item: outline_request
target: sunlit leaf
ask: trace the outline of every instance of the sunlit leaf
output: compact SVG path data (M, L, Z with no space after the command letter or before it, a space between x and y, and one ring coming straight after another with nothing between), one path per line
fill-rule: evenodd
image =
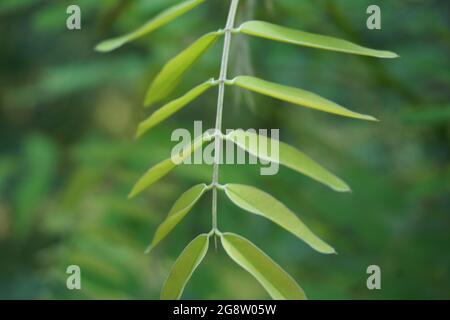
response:
M144 104L148 106L160 101L169 95L176 87L181 80L182 77L207 49L213 45L221 34L220 32L211 32L202 37L166 64L149 87Z
M180 16L186 13L206 0L189 0L173 6L167 9L146 23L146 24L134 31L122 36L106 40L100 43L96 46L95 50L101 52L109 52L114 50L122 46L128 42L132 41L149 33L165 25Z
M161 296L161 300L176 300L180 298L187 283L195 270L203 259L207 252L209 244L209 236L206 234L201 234L188 244L188 245L177 259L174 264L162 289Z
M139 137L143 135L147 131L153 127L166 119L178 111L191 102L210 88L214 85L213 79L211 79L196 87L181 97L168 103L156 111L149 117L145 120L139 124L136 136Z
M232 202L241 208L252 213L262 216L274 222L304 241L314 249L322 253L328 254L335 253L335 250L317 236L291 211L286 206L270 195L256 188L250 186L235 184L227 184L225 187L226 194Z
M341 52L383 58L397 58L398 54L388 51L376 50L368 48L352 43L348 41L328 36L320 35L297 30L269 23L261 21L250 21L242 24L239 29L241 33L283 42L310 47L321 49Z
M163 223L158 227L154 237L150 246L146 251L149 252L163 239L167 236L176 225L183 219L196 203L202 196L208 188L206 184L200 184L191 188L181 195L179 199L175 203L171 209L167 217Z
M236 85L242 88L268 96L298 105L322 111L347 117L373 121L378 121L374 117L354 112L316 94L300 89L273 83L253 77L247 76L237 76L233 82Z
M149 169L138 181L134 186L128 197L131 198L135 196L159 180L173 170L176 166L180 164L186 159L194 152L202 146L208 139L208 135L204 135L199 137L191 144L186 145L182 150L181 154L172 156L172 157L161 162Z
M301 287L296 283L294 279L269 257L247 239L232 233L225 233L221 235L221 241L224 248L228 255L238 264L256 278L258 282L262 285L272 298L278 300L304 300L306 297Z
M264 160L279 163L326 185L336 191L342 192L346 192L350 191L349 186L343 181L328 171L316 162L300 151L282 142L277 141L273 142L271 138L248 131L244 131L240 129L232 132L226 136L226 139L232 141L238 146L253 155ZM258 147L261 145L269 146L278 144L278 150L267 150L270 152L265 152Z

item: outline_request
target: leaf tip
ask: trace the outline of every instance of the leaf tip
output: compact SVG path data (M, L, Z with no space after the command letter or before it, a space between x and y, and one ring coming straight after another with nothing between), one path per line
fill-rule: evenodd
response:
M144 252L146 255L150 254L154 247L151 243L146 249Z
M134 188L133 190L131 190L127 197L128 201L129 200L135 197L137 193Z
M383 58L393 59L398 58L400 58L400 54L399 56L397 53L389 51L385 51L383 55Z
M376 122L380 122L380 120L375 117L368 115L363 118L366 120Z
M143 105L143 107L148 108L152 106L155 102L153 98L152 98L150 94L148 94L145 99Z
M394 52L392 52L392 58L400 58L402 57L398 54Z
M104 47L104 43L102 42L98 44L94 47L94 51L103 53L106 52L107 52Z
M105 53L110 52L122 46L126 41L120 38L115 38L111 39L105 40L96 45L95 50L95 51Z
M142 127L142 124L139 124L136 130L134 138L136 140L143 136L143 135L145 131Z
M340 186L331 187L336 191L339 192L345 192L352 193L352 189L344 182L342 181Z

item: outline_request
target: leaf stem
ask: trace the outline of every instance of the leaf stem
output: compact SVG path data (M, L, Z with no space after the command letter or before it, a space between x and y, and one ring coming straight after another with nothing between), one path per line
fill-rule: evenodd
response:
M215 129L216 133L222 131L222 117L224 101L225 88L227 77L228 65L231 45L231 41L239 0L232 0L230 7L226 24L224 29L225 35L219 80L218 98ZM219 185L219 171L221 146L222 140L220 136L216 135L215 139L214 162L212 180L212 185L215 186ZM212 191L212 229L217 231L217 187L214 187ZM216 251L217 249L217 238L215 234L214 238Z

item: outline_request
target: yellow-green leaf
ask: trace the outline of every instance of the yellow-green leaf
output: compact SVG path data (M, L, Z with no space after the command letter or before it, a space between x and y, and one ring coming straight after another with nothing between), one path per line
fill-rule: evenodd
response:
M134 31L122 36L106 40L100 43L96 46L95 50L101 52L109 52L114 50L122 46L128 42L132 41L149 33L165 25L180 16L186 13L206 0L189 0L176 5L169 8L162 12L158 15L146 23L146 24Z
M251 154L264 160L279 163L326 185L336 191L343 192L351 191L348 185L343 181L328 171L316 162L300 151L282 142L277 141L273 142L272 139L262 135L258 135L252 132L239 129L232 132L226 136L226 139L232 141L238 146ZM263 145L270 146L278 144L278 150L270 150L270 152L262 152L258 146Z
M247 76L237 76L232 83L238 86L248 90L298 105L326 112L352 118L374 121L378 120L371 116L358 113L345 108L336 103L331 101L311 92L304 90L269 82L258 78Z
M399 56L396 53L388 51L370 49L353 43L348 41L328 36L320 35L306 32L285 27L261 21L250 21L242 24L239 29L241 33L287 43L304 46L327 50L348 53L352 54L369 56L383 58L396 58Z
M225 192L231 201L239 207L254 214L260 215L274 222L304 241L314 249L322 253L329 254L335 253L335 250L317 236L291 211L286 206L270 195L256 188L250 186L235 184L227 184L225 187Z
M161 300L176 300L180 298L188 281L196 269L203 259L207 252L209 244L209 236L206 234L201 234L191 241L174 263L162 289L161 296Z
M136 135L136 137L142 136L145 132L149 130L172 115L191 102L210 88L215 85L213 79L211 79L196 87L181 97L168 103L156 111L149 117L145 120L139 124Z
M160 101L169 95L176 87L181 80L183 76L208 48L213 45L222 33L218 32L212 32L203 36L165 65L152 83L148 89L145 101L145 106L149 106Z
M289 274L288 274L268 256L248 240L242 237L232 233L225 233L221 235L221 241L224 248L228 255L240 266L254 276L259 283L260 283L273 299L280 300L305 300L306 296L302 289Z
M135 196L159 180L166 175L177 166L179 165L206 142L209 138L206 134L202 136L195 139L193 143L188 145L183 148L179 155L175 155L170 158L163 161L154 166L147 171L138 181L134 186L128 197L131 198Z
M168 215L164 222L157 228L156 232L151 244L146 252L150 252L158 243L166 237L179 222L183 219L196 203L208 189L207 185L203 183L195 186L183 193L170 210Z

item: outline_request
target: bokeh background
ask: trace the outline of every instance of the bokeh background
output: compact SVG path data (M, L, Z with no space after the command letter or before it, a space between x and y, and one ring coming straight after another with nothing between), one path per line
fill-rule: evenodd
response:
M162 221L176 198L191 185L211 180L212 167L184 165L132 201L125 199L132 185L148 167L168 157L173 146L169 136L175 128L193 129L193 120L203 120L205 130L214 126L216 90L209 92L138 141L133 140L135 125L149 113L141 107L147 86L165 62L203 34L224 26L228 1L212 0L154 33L108 55L93 52L94 45L102 39L130 31L178 0L108 0L96 1L4 0L0 1L0 233L0 299L157 299L162 284L175 258L195 235L210 230L210 194L204 197L167 239L150 255L143 254L158 224ZM352 194L339 194L283 167L277 176L259 176L259 166L222 166L220 181L246 183L270 192L294 210L308 225L337 249L339 255L320 255L272 223L234 207L223 195L219 199L219 229L241 233L265 251L300 283L311 299L450 299L450 143L450 57L449 1L443 0L275 0L242 0L239 21L251 17L305 30L345 38L372 47L397 51L402 59L381 60L310 49L241 36L234 38L230 75L253 74L264 79L311 90L357 111L379 117L380 123L351 120L286 104L269 98L229 88L226 96L224 128L281 128L281 139L303 150L352 185ZM220 250L210 251L188 284L183 297L191 299L268 299L262 287ZM218 73L221 46L218 42L186 76L173 98ZM82 8L82 31L66 30L66 7L76 3ZM382 9L382 31L371 31L366 28L366 7L377 3ZM66 287L66 268L73 263L82 269L82 291L69 291ZM373 263L382 268L382 290L368 291L366 268Z

